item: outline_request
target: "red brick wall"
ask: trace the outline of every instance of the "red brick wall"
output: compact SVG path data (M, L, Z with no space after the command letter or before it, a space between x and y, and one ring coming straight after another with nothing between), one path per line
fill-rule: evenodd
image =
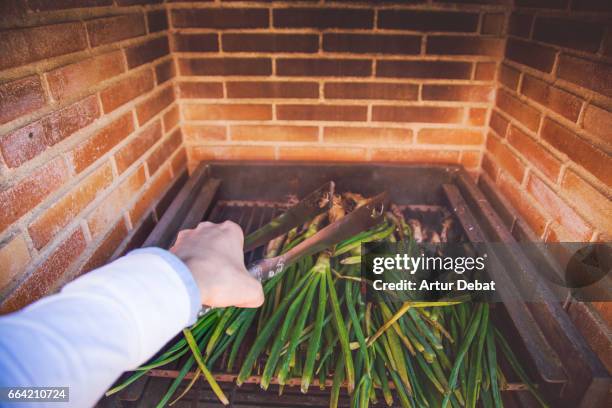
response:
M495 108L490 119L483 169L487 175L510 200L540 238L555 241L573 241L610 240L612 232L612 155L612 32L609 21L612 16L612 2L574 1L569 5L569 0L544 1L516 0L517 6L510 17L506 52L498 73L499 81Z
M526 0L286 1L4 0L0 4L0 242L0 311L11 311L58 287L61 283L139 244L164 210L172 181L178 179L188 157L192 166L200 160L231 159L437 162L462 164L486 186L498 192L514 208L541 240L609 240L611 235L612 55L611 2L604 0ZM606 304L574 304L569 311L602 356L609 355L610 340L603 322L612 320Z
M509 19L506 51L498 72L498 87L495 107L490 118L481 182L497 189L518 212L539 238L548 241L610 241L612 237L612 29L612 2L593 0L515 0L515 7ZM575 303L569 306L569 313L608 367L612 371L612 338L608 328L612 321L612 309L608 302L591 304Z
M79 274L103 263L114 255L139 244L167 203L155 204L184 170L186 161L173 85L175 70L169 47L167 13L161 2L118 0L8 0L0 6L0 200L0 312L11 311L39 297ZM153 4L143 8L139 3Z
M447 1L365 2L361 1L275 2L258 1L237 3L229 1L169 3L171 46L178 70L177 95L181 109L184 136L191 165L209 159L318 160L351 161L396 161L462 163L471 170L479 169L484 141L486 123L493 100L496 65L503 55L505 10L504 0L483 2Z

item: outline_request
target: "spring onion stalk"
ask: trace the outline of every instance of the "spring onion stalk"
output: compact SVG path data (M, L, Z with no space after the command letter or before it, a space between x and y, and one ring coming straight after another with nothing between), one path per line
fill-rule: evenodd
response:
M236 383L241 386L254 372L259 376L261 387L265 389L275 380L279 385L279 395L296 379L303 394L308 392L315 376L322 390L331 379L329 407L337 407L343 387L350 396L350 407L365 408L377 402L379 394L388 406L398 403L403 407L503 407L500 389L506 381L497 360L503 356L543 407L547 405L518 362L510 347L490 320L488 305L475 303L467 296L429 301L418 299L396 302L377 293L367 301L360 294L361 286L371 284L360 276L361 244L375 241L397 243L409 254L418 254L417 241L450 236L442 231L432 233L419 220L406 218L399 208L393 206L385 221L317 254L304 257L263 284L265 303L261 309L216 308L203 316L176 341L158 356L136 370L120 384L108 391L107 396L118 392L141 378L150 370L187 359L157 406L175 405L203 376L223 404L229 403L209 370L223 365L229 373L237 369ZM310 222L270 242L264 256L274 256L287 251L314 234L330 222L364 203L360 195L346 194L333 198L333 212L319 215ZM175 395L188 373L195 368L194 375L181 394ZM443 227L448 229L449 220L444 220ZM254 332L252 343L246 340Z

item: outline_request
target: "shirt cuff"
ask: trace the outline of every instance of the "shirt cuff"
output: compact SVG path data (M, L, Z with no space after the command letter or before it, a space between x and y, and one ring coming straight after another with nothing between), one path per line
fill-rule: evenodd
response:
M169 251L156 247L147 247L130 251L127 255L136 254L151 254L159 256L167 263L168 263L177 274L185 286L190 299L190 313L189 326L196 322L198 314L202 307L201 302L201 295L198 287L188 267L177 257Z

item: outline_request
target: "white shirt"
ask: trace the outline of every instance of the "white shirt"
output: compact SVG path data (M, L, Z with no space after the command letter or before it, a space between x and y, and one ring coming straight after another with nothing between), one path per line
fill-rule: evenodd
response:
M8 403L0 401L0 406L23 408L28 406L73 407L92 407L124 371L134 369L149 359L181 330L195 322L200 306L200 293L188 268L170 252L157 248L147 248L135 251L105 266L81 276L65 286L59 293L40 300L15 313L0 318L0 387L52 386L69 388L69 403Z

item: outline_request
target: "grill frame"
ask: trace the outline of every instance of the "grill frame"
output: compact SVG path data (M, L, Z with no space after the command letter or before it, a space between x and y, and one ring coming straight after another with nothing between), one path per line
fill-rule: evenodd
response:
M246 206L270 205L279 209L283 207L288 195L302 197L326 181L334 180L339 191L351 191L370 196L385 190L390 193L391 201L402 206L440 206L452 211L466 231L474 229L480 238L492 241L512 242L516 240L503 220L487 198L462 167L454 165L417 165L247 162L211 162L200 164L191 175L143 246L169 247L179 229L194 227L201 220L220 221L232 217L221 210L220 203L241 202ZM504 307L496 313L498 322L505 322L505 332L520 334L512 336L513 346L548 398L557 406L588 407L603 406L611 383L610 375L559 304L522 306L521 315ZM172 370L155 370L154 378L140 380L119 395L124 406L149 406L169 381L163 377L174 375ZM510 384L509 389L502 393L508 406L532 406L533 400L520 384ZM508 261L522 273L521 278L533 285L537 276L527 254L517 253ZM290 403L267 392L256 405L235 401L235 406L296 406L294 400ZM216 406L205 398L200 403L188 394L185 401L194 406ZM248 264L261 256L261 249L245 254L245 260ZM255 225L255 219L249 219L246 234L263 224L263 218ZM189 393L206 395L206 387L201 383ZM320 406L315 397L305 398L303 406ZM242 391L237 390L228 383L230 395L241 395ZM218 379L222 381L232 380L230 376L219 374ZM326 406L327 399L321 395L321 406Z

